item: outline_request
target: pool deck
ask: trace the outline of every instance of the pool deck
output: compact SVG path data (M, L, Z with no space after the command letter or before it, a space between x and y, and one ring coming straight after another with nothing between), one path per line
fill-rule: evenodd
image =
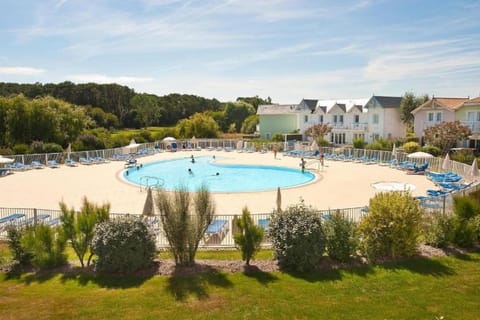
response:
M123 161L113 161L105 164L87 165L79 165L75 167L62 166L55 168L34 169L20 172L0 178L0 207L58 209L62 200L70 207L80 208L83 196L97 203L110 202L112 212L137 214L141 214L147 193L139 187L126 182L121 176L124 166ZM326 160L323 170L314 170L318 178L312 183L298 187L282 189L282 207L298 203L302 198L306 204L318 209L327 209L356 207L368 205L369 199L380 191L373 188L372 183L382 181L414 184L415 188L412 192L413 196L426 194L426 190L435 188L433 183L421 175L408 175L403 171L383 166ZM137 159L139 164L154 161L185 157L216 156L218 161L228 163L272 165L299 168L300 159L277 154L277 159L274 159L273 153L246 153L202 150L196 151L164 152ZM239 214L245 205L253 213L270 213L276 205L276 190L271 191L236 193L213 193L217 214ZM307 159L307 168L318 168L318 161Z

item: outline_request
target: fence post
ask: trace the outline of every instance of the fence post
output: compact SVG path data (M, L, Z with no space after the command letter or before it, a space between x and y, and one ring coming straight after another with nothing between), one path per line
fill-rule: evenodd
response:
M38 225L37 224L37 209L35 208L33 209L34 217L34 226Z

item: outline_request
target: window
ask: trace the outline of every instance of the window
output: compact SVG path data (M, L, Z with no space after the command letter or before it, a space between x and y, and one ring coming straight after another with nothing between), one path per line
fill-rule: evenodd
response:
M433 112L429 112L427 115L428 122L433 122L434 120L434 114Z
M377 114L373 114L373 124L379 124L379 115Z
M324 121L323 116L324 115L320 115L319 118L319 122L322 123L323 123L323 119Z
M304 122L307 123L308 121L308 115L305 115L304 118Z
M337 115L334 115L333 118L333 122L336 123L337 123Z
M442 122L442 114L441 112L437 112L436 115L436 122Z
M339 122L342 123L343 123L343 115L339 115Z
M480 112L477 112L477 115L476 120L479 121L480 121Z
M354 115L354 123L358 124L359 122L359 115Z

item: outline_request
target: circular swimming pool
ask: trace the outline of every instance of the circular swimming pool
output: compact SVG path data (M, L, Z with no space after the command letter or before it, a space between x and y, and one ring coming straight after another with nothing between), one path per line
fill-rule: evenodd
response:
M212 157L195 157L193 163L191 157L160 161L145 164L140 167L133 167L123 171L123 177L128 181L136 185L156 187L168 190L173 190L183 187L190 191L197 191L202 184L206 185L211 192L248 192L272 190L278 187L282 188L298 186L311 182L315 179L315 175L307 170L303 174L300 169L272 166L228 164L217 163Z

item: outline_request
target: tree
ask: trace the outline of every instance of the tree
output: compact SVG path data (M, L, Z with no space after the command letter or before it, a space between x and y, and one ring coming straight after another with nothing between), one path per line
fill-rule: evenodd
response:
M187 119L184 119L179 121L176 127L177 134L179 138L190 138L194 136L198 138L217 138L219 129L217 124L213 118L209 116L204 113L197 113Z
M230 102L226 103L224 113L225 113L226 121L229 127L233 122L237 131L238 132L242 126L242 124L247 117L256 113L256 112L253 106L245 102L240 101L234 103Z
M244 121L241 128L241 132L244 133L250 134L255 132L256 131L256 127L259 122L259 116L257 115L249 115Z
M331 131L332 127L327 124L316 124L310 127L305 130L305 135L310 136L311 136L315 141L317 137L322 138Z
M92 244L92 240L94 236L94 229L96 224L108 220L110 208L109 204L98 206L88 201L87 198L84 198L82 207L80 212L76 213L74 208L68 209L64 202L60 202L60 207L63 215L60 217L64 234L69 241L83 268L84 266L84 258L89 250L90 254L87 260L87 266L89 266L93 255Z
M149 94L137 94L132 98L130 103L135 110L139 121L145 128L154 124L158 124L159 122L161 110L158 100L157 96Z
M193 265L195 256L199 243L202 239L209 224L212 222L215 211L214 203L208 190L205 186L201 186L193 198L193 205L191 205L192 200L191 195L184 187L180 187L171 194L163 190L159 190L155 202L160 214L163 230L169 243L176 265Z
M255 109L255 111L257 110L259 105L268 105L272 103L272 102L270 97L267 97L267 99L258 98L260 97L257 95L253 97L238 97L236 100L237 102L242 101L252 105Z
M411 92L406 92L403 97L400 106L400 115L401 119L409 128L413 127L414 116L411 112L418 107L430 99L426 94L422 96L417 97Z
M467 138L471 133L471 129L467 126L461 125L459 121L452 122L444 122L430 127L424 130L424 135L425 141L427 144L440 148L443 154L444 154L450 150L451 148L455 146L457 142Z
M236 224L240 232L234 234L234 239L235 243L240 249L242 253L242 258L246 263L247 266L250 265L250 261L258 250L260 249L260 246L263 239L263 229L259 226L255 225L252 219L249 211L247 207L244 207L242 211L242 215L240 219L236 220Z

